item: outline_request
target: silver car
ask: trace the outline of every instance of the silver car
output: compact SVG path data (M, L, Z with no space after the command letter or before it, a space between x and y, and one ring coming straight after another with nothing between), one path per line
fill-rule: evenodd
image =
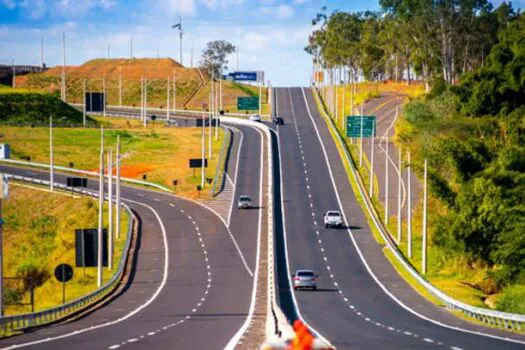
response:
M260 115L256 114L249 117L249 119L250 121L255 122L261 122L262 120Z
M294 290L297 290L301 288L305 288L315 290L317 289L317 280L318 276L311 270L297 270L294 276L292 276L293 286Z
M252 200L250 196L245 195L241 195L238 200L238 209L244 209L251 208L252 206Z

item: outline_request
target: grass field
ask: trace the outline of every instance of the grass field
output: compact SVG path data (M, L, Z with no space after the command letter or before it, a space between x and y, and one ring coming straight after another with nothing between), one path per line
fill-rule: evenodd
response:
M113 147L120 135L122 153L124 158L122 166L122 176L142 180L145 175L146 180L166 186L174 189L177 194L191 198L197 198L199 194L195 188L200 182L200 171L196 170L194 178L193 171L189 167L189 158L201 158L201 128L167 128L160 122L150 124L146 130L138 120L112 119L98 120L113 128L104 131L105 147ZM69 167L71 162L75 168L86 170L97 171L99 166L99 157L100 131L96 129L68 128L55 128L54 133L55 165ZM13 159L20 159L24 160L29 156L33 162L49 163L49 129L43 128L0 127L0 142L10 144ZM224 134L223 130L219 128L218 140L212 142L213 157L208 160L208 167L205 174L208 179L214 177ZM211 185L206 184L202 197L208 196ZM173 188L173 179L178 181L177 187ZM206 139L206 149L208 146L208 139Z
M24 284L20 278L27 276L37 276L44 283L35 289L35 310L40 310L60 305L62 301L62 284L57 281L53 274L55 267L63 262L74 267L73 279L66 284L66 301L70 301L96 290L96 268L75 268L75 228L96 228L98 220L98 204L96 200L86 197L72 197L70 193L59 192L51 193L45 189L32 187L21 183L11 182L9 199L4 201L4 253L5 299L9 304L18 300L21 304L30 304L30 293L24 291ZM118 265L126 239L128 224L128 215L124 210L121 219L121 236L115 243L114 267ZM7 305L6 315L31 312L30 305ZM104 268L104 281L109 280L116 269L111 272ZM104 217L107 228L107 206L106 204Z

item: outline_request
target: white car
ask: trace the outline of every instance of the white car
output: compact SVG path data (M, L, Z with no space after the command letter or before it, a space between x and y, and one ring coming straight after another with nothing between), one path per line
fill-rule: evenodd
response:
M245 195L241 195L238 200L238 209L247 209L252 208L252 200L250 196Z
M323 215L324 217L324 223L326 228L333 227L337 227L339 228L343 226L343 219L341 213L338 211L328 211Z
M257 114L250 116L249 120L255 122L261 122L262 120L261 121L261 116Z

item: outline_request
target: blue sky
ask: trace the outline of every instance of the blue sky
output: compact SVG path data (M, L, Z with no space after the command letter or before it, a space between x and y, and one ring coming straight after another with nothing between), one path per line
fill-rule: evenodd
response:
M62 63L61 45L62 31L67 33L67 60L69 65L77 65L94 58L107 57L107 49L109 44L111 57L129 57L129 41L133 37L135 57L172 57L178 59L179 46L178 33L169 27L177 21L180 14L183 18L184 36L184 64L189 66L192 46L194 47L194 64L198 65L198 59L207 41L224 39L239 47L241 70L266 70L266 79L271 81L273 85L286 86L306 85L309 81L310 58L303 50L312 29L311 20L323 5L330 10L340 9L349 11L378 10L377 1L351 0L149 0L0 0L0 63L10 64L13 58L16 64L40 64L40 40L44 38L44 60L49 67ZM230 69L237 69L236 55L230 57Z

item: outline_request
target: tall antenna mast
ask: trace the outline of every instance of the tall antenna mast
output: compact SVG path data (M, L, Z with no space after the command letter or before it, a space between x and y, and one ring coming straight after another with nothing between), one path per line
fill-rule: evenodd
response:
M183 35L182 18L183 17L179 16L179 23L171 26L172 29L177 29L179 30L180 46L180 60L179 62L182 66L183 64Z

